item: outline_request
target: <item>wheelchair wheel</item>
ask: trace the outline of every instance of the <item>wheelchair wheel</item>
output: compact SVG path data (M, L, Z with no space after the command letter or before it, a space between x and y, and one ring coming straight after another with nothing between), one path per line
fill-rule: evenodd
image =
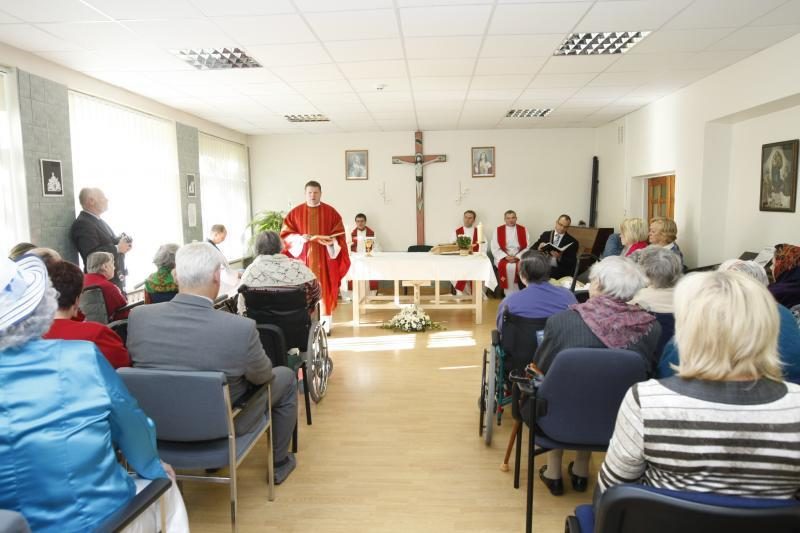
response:
M306 365L308 374L309 392L312 400L318 404L326 394L329 377L333 369L333 363L329 356L327 337L320 323L316 322L310 332L310 336L308 344L307 361Z
M484 415L484 440L487 446L491 445L493 429L495 420L497 406L496 403L496 376L497 354L495 346L491 346L490 357L488 366L486 370L486 390L485 403L486 409Z
M485 400L486 402L486 373L488 354L488 350L484 349L482 363L482 368L481 387L478 401L479 411L479 437L483 436L484 422L484 417L486 409Z

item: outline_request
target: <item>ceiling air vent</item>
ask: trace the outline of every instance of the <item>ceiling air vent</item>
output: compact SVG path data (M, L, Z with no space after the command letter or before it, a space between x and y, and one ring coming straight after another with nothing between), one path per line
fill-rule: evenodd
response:
M194 49L172 50L172 53L182 60L199 70L218 70L242 68L261 68L261 65L253 58L248 55L242 50L238 48L225 48L221 49Z
M507 118L539 118L544 117L550 113L553 109L547 108L543 109L513 109L508 111L505 116Z
M289 122L293 122L297 123L302 122L308 123L309 122L327 122L331 120L323 114L288 114L284 116Z
M650 33L649 31L638 31L636 32L609 32L587 33L574 33L568 36L559 48L554 52L553 56L600 55L622 54L626 52Z

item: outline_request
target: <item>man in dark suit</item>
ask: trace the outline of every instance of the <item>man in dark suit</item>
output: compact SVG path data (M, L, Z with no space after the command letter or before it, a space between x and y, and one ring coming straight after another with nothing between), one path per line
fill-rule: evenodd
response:
M83 188L79 194L79 201L83 209L70 228L70 237L81 257L86 272L87 257L92 253L102 251L111 253L115 259L115 275L110 281L124 291L125 279L127 272L125 268L125 255L131 248L131 239L124 235L120 236L115 235L109 225L99 217L108 209L108 200L101 189L94 188Z
M551 261L551 277L555 279L573 275L577 259L577 254L579 245L576 239L567 233L571 223L571 219L567 214L563 214L557 219L554 230L543 232L537 241L532 246L533 249L542 250L548 243L560 248L568 247L561 252L555 251L550 251Z
M266 394L257 395L259 385L270 382L271 390L275 476L275 484L281 484L296 466L295 456L288 451L297 415L297 382L293 371L287 367L273 368L261 344L254 320L213 309L213 300L219 292L221 268L225 263L224 257L208 243L193 243L181 247L176 254L176 275L180 293L169 302L141 306L133 309L129 317L127 347L135 367L175 370L221 371L226 374L232 402L236 404L247 397L247 406L236 418L236 433L240 434L248 432L250 428L265 412L268 406ZM255 389L257 394L248 397Z

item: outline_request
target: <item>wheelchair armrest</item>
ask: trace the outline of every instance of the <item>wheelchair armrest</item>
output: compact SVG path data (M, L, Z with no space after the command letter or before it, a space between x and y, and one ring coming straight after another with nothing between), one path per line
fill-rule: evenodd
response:
M172 485L171 479L166 478L159 478L153 480L129 502L111 515L95 529L96 533L108 533L121 531L143 512L159 499Z
M283 331L280 327L273 324L257 324L256 326L259 331L259 336L264 335L270 339L270 344L275 347L275 353L267 353L268 357L272 360L273 366L288 366L287 355L288 349Z
M500 333L498 330L494 329L491 334L491 341L493 345L498 346L500 345Z
M114 314L129 311L129 310L144 304L144 300L141 300L136 302L128 304L119 308L114 311Z

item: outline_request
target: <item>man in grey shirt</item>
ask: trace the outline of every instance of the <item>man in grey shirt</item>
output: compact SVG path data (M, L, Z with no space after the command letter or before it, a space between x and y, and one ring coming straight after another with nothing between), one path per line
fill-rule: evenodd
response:
M286 367L273 368L261 345L255 322L250 319L214 310L213 300L219 292L221 268L226 262L221 253L208 243L193 243L181 247L176 254L176 278L180 292L172 301L134 308L129 317L127 345L134 367L195 371L223 371L226 375L234 405L259 385L271 382L271 393L275 475L275 483L280 484L296 466L295 457L288 450L297 415L297 389L296 378L292 370ZM267 408L267 395L249 397L246 409L236 417L236 434L245 433Z

